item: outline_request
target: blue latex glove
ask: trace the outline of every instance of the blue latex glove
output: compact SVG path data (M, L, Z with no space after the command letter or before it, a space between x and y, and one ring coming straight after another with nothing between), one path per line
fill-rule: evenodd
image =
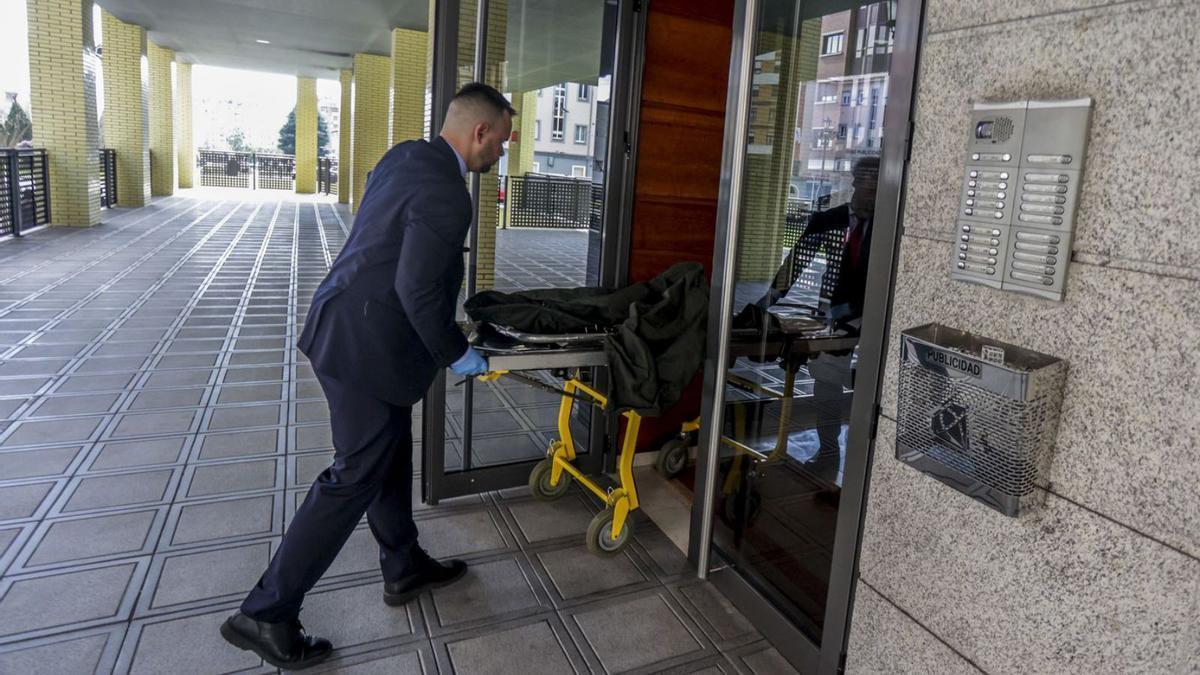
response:
M481 354L472 347L468 347L466 351L460 358L450 365L450 369L456 374L462 376L475 376L487 373L487 363Z

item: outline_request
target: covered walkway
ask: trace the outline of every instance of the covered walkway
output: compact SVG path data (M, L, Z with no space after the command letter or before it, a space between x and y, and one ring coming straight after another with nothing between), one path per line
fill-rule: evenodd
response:
M312 372L292 345L312 294L344 240L350 217L342 206L317 199L188 191L135 210L114 210L101 228L50 228L0 243L0 657L0 673L179 673L262 672L262 662L221 642L216 628L260 574L308 484L329 462L331 446L326 407ZM725 599L687 570L685 558L648 519L637 521L637 543L618 559L600 559L586 552L581 536L597 506L580 492L552 505L533 501L520 488L417 509L423 544L436 556L462 556L473 563L469 579L396 610L382 604L375 546L365 526L355 534L304 607L306 627L338 645L337 672L610 672L641 668L687 672L786 672L781 658ZM514 284L563 283L562 270L514 261L497 276ZM571 245L571 233L510 233L528 238L511 249L530 256L536 234L548 250Z

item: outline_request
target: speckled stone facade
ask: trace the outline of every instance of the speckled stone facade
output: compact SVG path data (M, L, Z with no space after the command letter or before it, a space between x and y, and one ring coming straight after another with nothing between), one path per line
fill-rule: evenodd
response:
M958 672L964 667L991 672L1070 673L1193 672L1200 658L1200 400L1200 237L1195 236L1200 163L1184 149L1200 107L1200 65L1192 56L1200 3L1179 0L1105 1L930 0L917 89L915 128L880 419L865 527L855 623L849 645L848 672L908 672L899 663L927 672ZM1007 518L894 460L898 340L900 330L934 321L1064 358L1070 367L1044 507L1017 519ZM979 101L1084 97L1095 100L1073 252L1064 302L1052 302L952 281L949 264L970 104ZM931 649L926 661L914 661L914 650Z

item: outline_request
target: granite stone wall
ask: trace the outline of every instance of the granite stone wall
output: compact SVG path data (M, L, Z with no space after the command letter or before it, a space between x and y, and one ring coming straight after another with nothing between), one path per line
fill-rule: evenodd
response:
M1200 168L1193 135L1200 122L1200 62L1194 57L1200 4L1192 0L930 0L917 91L915 138L909 174L881 420L872 472L848 664L848 672L1195 673L1200 656L1200 244L1198 235ZM1017 519L1007 518L894 460L898 331L934 321L1062 357L1070 368L1044 509ZM1057 303L952 281L948 273L970 104L977 101L1085 97L1095 103L1065 302Z

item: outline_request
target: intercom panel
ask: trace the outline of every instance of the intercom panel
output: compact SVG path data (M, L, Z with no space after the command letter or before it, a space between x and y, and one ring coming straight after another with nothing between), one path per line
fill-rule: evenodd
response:
M1060 101L1022 101L973 105L956 228L956 242L951 274L953 278L1062 301L1069 260L1090 119L1091 99Z

